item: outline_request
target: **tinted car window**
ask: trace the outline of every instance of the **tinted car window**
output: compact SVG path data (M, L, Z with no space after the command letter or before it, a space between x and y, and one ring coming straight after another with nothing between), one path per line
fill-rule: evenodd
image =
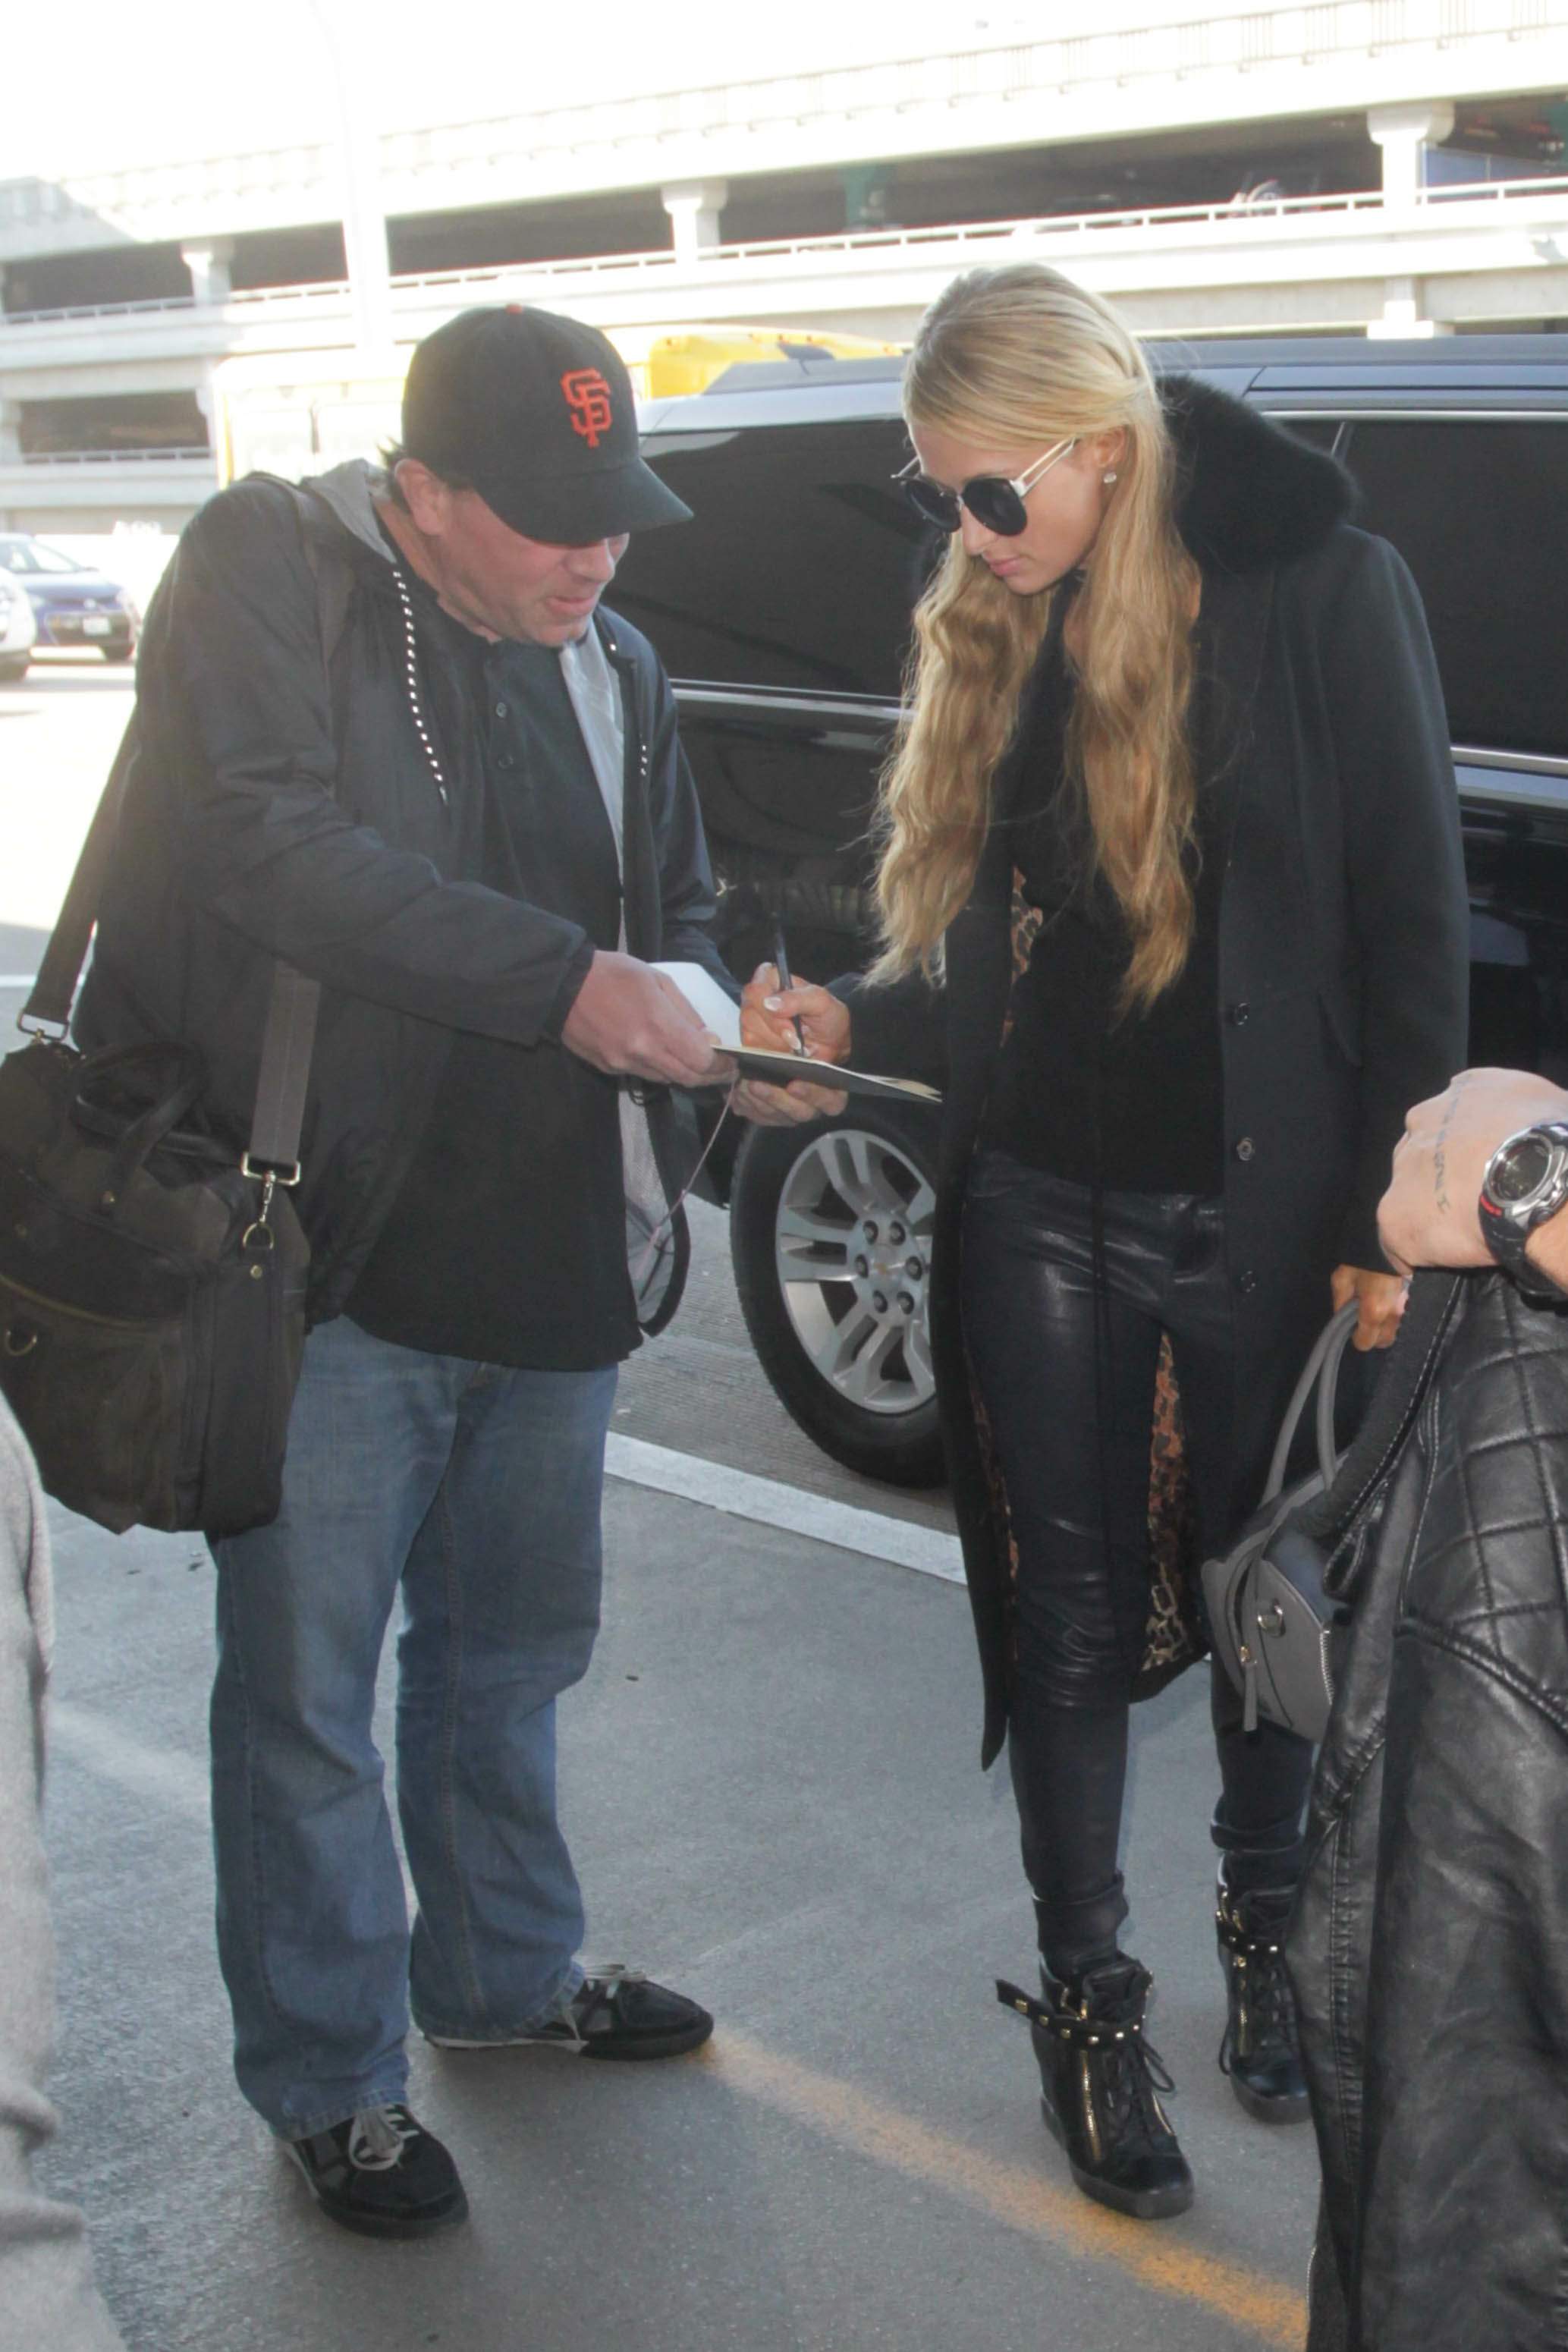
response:
M673 678L894 697L931 537L890 478L908 454L901 424L892 421L752 428L738 434L687 435L649 441L645 454L661 476L693 509L693 522L634 538L617 576L611 601L651 637Z
M1360 521L1394 541L1411 567L1426 604L1447 698L1452 740L1457 745L1563 756L1568 736L1568 422L1469 421L1355 424L1344 454L1364 496Z

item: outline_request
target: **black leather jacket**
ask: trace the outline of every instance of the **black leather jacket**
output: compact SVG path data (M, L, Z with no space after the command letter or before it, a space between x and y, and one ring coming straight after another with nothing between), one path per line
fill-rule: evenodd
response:
M1467 1280L1436 1381L1371 1532L1335 1675L1336 1705L1313 1784L1308 1867L1289 1945L1323 2167L1326 2223L1314 2272L1312 2345L1367 2352L1538 2352L1568 2346L1568 1309L1531 1308L1500 1274Z

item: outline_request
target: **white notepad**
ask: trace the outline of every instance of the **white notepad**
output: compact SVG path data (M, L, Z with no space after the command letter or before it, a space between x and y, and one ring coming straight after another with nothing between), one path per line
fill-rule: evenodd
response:
M747 1047L741 1045L739 1009L706 968L692 961L666 961L653 965L674 982L744 1075L779 1085L803 1078L852 1094L930 1104L941 1102L939 1092L919 1081L888 1077L821 1062L797 1054Z

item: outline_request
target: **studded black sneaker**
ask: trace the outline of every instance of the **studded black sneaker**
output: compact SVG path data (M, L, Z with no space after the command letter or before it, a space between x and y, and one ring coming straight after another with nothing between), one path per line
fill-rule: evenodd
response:
M1309 2098L1300 2055L1294 2004L1282 1958L1283 1938L1292 1900L1291 1890L1231 1895L1221 1875L1218 1887L1216 1917L1218 1955L1227 1990L1228 2017L1218 2060L1239 2102L1249 2115L1263 2122L1292 2124L1309 2119Z
M1193 2201L1193 2179L1157 2094L1174 2087L1162 2062L1145 2038L1144 2021L1151 1978L1135 1959L1118 1954L1064 1985L1042 1973L1043 2002L1000 1980L998 1999L1029 2021L1042 2082L1042 2112L1047 2127L1064 2149L1076 2184L1090 2198L1137 2219L1163 2218L1184 2211Z
M469 2206L454 2162L445 2147L419 2125L404 2105L393 2104L369 2108L319 2133L282 2143L325 2213L349 2231L371 2236L409 2237L428 2234L465 2220Z
M684 2054L706 2042L714 2031L714 2017L695 2002L621 1963L594 1966L576 1991L552 2016L523 2030L486 2037L460 2037L427 2030L425 2038L439 2049L458 2051L538 2045L563 2049L576 2055L605 2059L655 2060Z

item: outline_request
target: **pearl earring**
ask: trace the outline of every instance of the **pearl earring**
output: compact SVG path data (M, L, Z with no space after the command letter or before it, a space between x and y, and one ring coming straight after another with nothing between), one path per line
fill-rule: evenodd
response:
M1103 481L1105 486L1109 487L1114 484L1118 478L1117 469L1109 468L1103 475Z

